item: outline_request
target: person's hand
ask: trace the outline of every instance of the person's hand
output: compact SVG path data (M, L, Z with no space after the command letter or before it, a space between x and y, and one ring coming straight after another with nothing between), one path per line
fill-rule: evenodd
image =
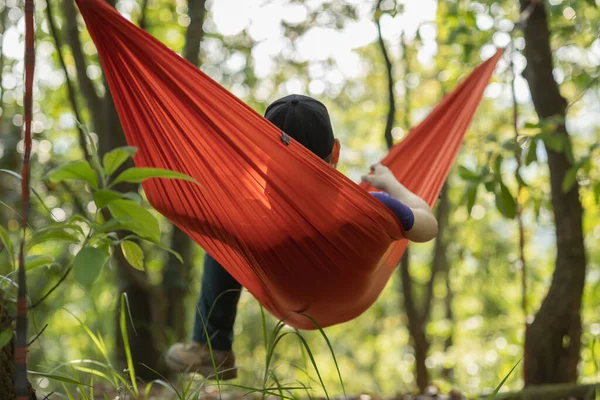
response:
M361 180L368 183L375 188L387 192L389 192L393 185L397 183L397 180L389 168L379 163L371 166L371 173L367 175L362 175Z

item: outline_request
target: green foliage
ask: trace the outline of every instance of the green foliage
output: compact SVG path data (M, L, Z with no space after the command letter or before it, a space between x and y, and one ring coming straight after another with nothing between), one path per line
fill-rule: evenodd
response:
M139 270L144 270L144 257L143 250L134 242L126 240L121 243L121 249L124 256L131 266Z
M31 270L39 267L46 266L53 264L54 258L50 256L44 255L36 255L32 254L25 257L25 270Z
M119 199L111 201L108 205L111 215L118 221L126 221L128 222L121 225L142 238L155 242L156 243L160 243L160 230L158 222L155 216L143 207L130 200Z
M67 180L82 180L89 184L94 189L98 188L98 180L94 171L88 162L84 160L74 161L75 162L68 163L49 172L45 177L46 180L51 180L57 182L61 182Z
M116 148L106 153L103 158L103 164L106 175L110 176L124 163L131 157L133 157L137 151L137 148L133 147L126 146L122 147Z
M83 247L77 254L73 263L73 271L75 280L86 289L89 289L96 281L100 275L105 264L109 256L106 252L94 247Z
M0 349L4 348L11 340L13 336L13 332L12 328L7 328L2 331L0 331Z
M139 183L146 179L159 177L160 178L174 178L192 181L194 181L194 179L184 174L173 171L166 170L158 168L131 168L126 170L114 179L113 185L122 182L126 182Z
M11 240L10 239L8 233L4 227L0 225L0 244L2 245L0 250L5 250L8 254L8 261L10 266L14 268L14 264L15 260L14 257L14 253Z
M595 330L600 301L599 259L600 173L598 158L599 127L593 113L598 109L597 44L600 19L596 2L567 0L547 3L557 78L562 76L561 93L567 100L572 142L552 133L564 121L548 119L537 123L522 75L520 29L512 30L519 14L517 3L485 1L438 2L435 21L418 20L410 3L386 0L381 18L393 64L397 98L397 141L415 124L473 67L490 53L490 46L511 34L515 40L519 96L519 140L514 140L511 105L506 100L510 75L503 59L479 108L449 180L451 201L448 255L451 266L447 288L445 279L435 282L432 317L425 330L432 343L427 364L433 382L445 391L453 387L472 393L491 393L499 383L514 390L521 386L517 366L511 380L502 380L523 354L519 280L516 269L516 225L511 221L519 182L524 188L518 193L526 230L526 255L530 276L529 299L532 311L538 308L552 274L554 258L552 210L548 192L547 151L564 151L574 166L564 178L563 188L568 191L577 183L585 212L583 221L589 258L587 286L582 306L585 333ZM61 277L83 249L91 248L112 256L135 243L133 266L142 264L150 283L160 284L163 263L173 251L160 240L167 237L170 224L151 210L139 192L118 193L117 180L140 182L148 178L144 169L126 170L137 149L127 146L109 151L100 159L90 135L83 126L92 160L82 161L75 124L68 122L71 111L64 87L55 77L60 73L46 31L38 30L39 57L52 72L38 78L35 118L44 128L37 133L32 172L32 201L26 243L27 256L44 256L48 265L28 270L30 296L34 302ZM350 41L355 20L371 25L372 9L354 2L327 2L323 7L293 0L307 15L302 22L270 21L281 39L264 41L255 35L258 26L240 26L238 33L226 34L219 29L228 16L213 12L218 0L209 7L202 46L202 69L262 114L267 104L293 87L319 98L329 107L336 134L343 141L340 170L355 180L386 151L381 135L387 110L385 68L376 42L344 52L346 44L328 53L326 37L333 32L343 34L339 43ZM304 391L315 397L327 394L350 393L396 394L414 388L414 358L403 309L399 308L399 284L396 273L378 301L356 320L327 329L327 346L319 331L302 333L320 370L318 375L302 341L295 334L280 330L294 341L279 340L275 352L270 352L273 337L266 334L278 323L268 315L260 325L262 309L247 292L242 293L236 325L236 355L244 373L235 386L219 382L219 388L297 397ZM76 283L74 270L50 298L31 311L48 329L28 351L32 369L72 378L72 383L51 380L47 388L40 387L42 377L32 372L31 380L40 392L56 390L74 398L84 398L77 386L94 386L96 396L114 398L101 393L102 383L134 395L130 372L114 364L115 332L120 335L118 276L105 267L88 290ZM15 249L19 249L20 227L17 172L22 157L17 148L21 136L18 82L23 78L20 63L7 51L3 52L2 137L0 149L0 290L13 297ZM186 6L169 0L156 0L147 11L149 32L178 52L185 41ZM411 269L419 298L429 273L431 245L412 246ZM184 399L192 399L213 383L185 378L178 383L165 380L152 382ZM596 379L600 343L587 341L582 352L581 379ZM86 29L79 30L90 75L100 66ZM303 58L302 44L311 34L318 37L323 59ZM201 280L202 251L193 254L193 270L184 290L193 292ZM407 80L397 38L401 33L406 42L411 73ZM188 296L186 320L192 321L197 299L192 292ZM524 166L516 172L514 155L520 146ZM79 268L85 280L93 277L97 268ZM451 293L452 317L445 315L446 294ZM132 22L139 21L139 5L130 9ZM69 51L66 60L71 76L76 69ZM563 13L570 7L577 15L568 20ZM8 298L7 307L14 314L15 298ZM82 109L82 120L90 120L90 110ZM358 65L354 74L347 75L348 65ZM18 21L7 19L7 27L14 29ZM142 398L150 386L138 386ZM96 76L93 84L102 85L103 76ZM120 217L106 219L115 208ZM287 0L277 4L286 13ZM16 16L19 5L7 8ZM65 317L64 309L79 319ZM269 372L262 369L269 357ZM243 59L242 68L231 67ZM368 38L366 30L356 36ZM408 100L403 96L410 85Z

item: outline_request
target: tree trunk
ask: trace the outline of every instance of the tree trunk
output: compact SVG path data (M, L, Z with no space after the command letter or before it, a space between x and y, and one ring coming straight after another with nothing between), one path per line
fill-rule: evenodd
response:
M454 329L455 324L454 315L452 306L453 300L453 292L451 284L449 267L443 272L443 278L445 282L446 288L446 295L444 302L445 318L449 321L450 331L447 338L444 342L444 351L446 354L453 345ZM454 371L453 367L444 367L442 371L442 375L446 380L451 382L454 381Z
M15 388L15 341L14 334L9 343L0 349L0 400L12 400L16 399ZM0 333L7 329L14 330L14 319L11 315L7 307L7 301L4 296L4 292L0 290ZM37 400L36 392L28 381L29 400Z
M162 286L166 296L167 303L167 327L177 341L183 340L186 335L186 328L185 319L187 315L185 311L185 295L188 289L189 272L193 262L195 243L182 231L174 225L171 237L171 249L181 255L184 264L171 255L162 270L163 279ZM188 14L191 20L187 30L183 54L184 58L195 65L199 65L200 57L200 46L204 33L202 28L205 16L205 0L188 0Z
M173 335L176 341L180 341L184 339L186 335L186 327L185 296L188 290L190 270L194 257L194 243L185 233L174 225L171 237L171 249L181 255L183 262L182 264L175 256L170 255L162 270L163 279L162 286L165 296L167 317L166 324L169 333Z
M556 231L557 252L555 270L549 291L526 335L525 348L525 385L575 382L577 378L577 365L579 361L582 329L580 311L586 271L586 257L583 238L582 219L582 208L579 197L579 186L577 182L566 192L561 189L565 174L573 166L566 152L558 152L546 147L550 177L551 195ZM570 147L570 141L564 120L567 102L561 95L557 84L553 76L553 63L547 17L543 2L534 4L534 8L524 28L526 67L524 77L528 82L534 105L540 121L553 117L559 117L563 119L556 127L552 134L563 139ZM531 2L527 0L520 0L521 9L525 10Z
M407 316L409 333L415 349L416 377L418 388L422 394L429 385L430 379L426 364L430 342L426 335L426 326L429 321L434 294L434 286L436 278L440 273L448 272L449 266L447 255L447 242L445 236L448 225L450 207L447 184L444 184L437 207L436 216L438 223L438 236L435 243L431 266L431 274L426 286L422 303L419 307L416 300L409 268L409 255L408 248L401 261L400 270L404 303L404 308Z
M599 392L598 385L596 384L579 385L569 384L560 384L558 385L543 385L529 388L516 392L500 393L496 395L495 399L498 400L559 400L594 400Z

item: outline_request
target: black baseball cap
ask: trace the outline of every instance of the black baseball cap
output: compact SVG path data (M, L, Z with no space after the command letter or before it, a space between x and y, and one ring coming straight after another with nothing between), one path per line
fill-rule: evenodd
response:
M310 150L322 159L326 159L331 154L334 144L334 135L328 111L324 104L319 101L307 96L296 94L292 94L279 99L268 106L265 112L265 118L271 122L285 133Z

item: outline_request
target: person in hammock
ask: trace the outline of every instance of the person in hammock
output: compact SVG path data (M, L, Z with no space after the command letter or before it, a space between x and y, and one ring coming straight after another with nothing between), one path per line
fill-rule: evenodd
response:
M192 339L190 343L175 343L168 351L165 357L166 364L170 369L180 372L196 372L206 377L214 378L215 372L208 345L205 330L209 338L219 379L226 380L238 377L234 354L232 350L234 321L236 317L238 301L241 293L241 285L213 258L209 254L205 254L200 297L198 302ZM303 95L290 95L277 100L267 107L265 114L266 119L335 168L337 164L340 147L340 141L335 138L327 109L320 101ZM406 239L416 242L426 242L437 236L437 221L427 203L402 185L386 166L378 164L371 167L371 172L361 178L380 191L371 193L393 211L401 223Z

